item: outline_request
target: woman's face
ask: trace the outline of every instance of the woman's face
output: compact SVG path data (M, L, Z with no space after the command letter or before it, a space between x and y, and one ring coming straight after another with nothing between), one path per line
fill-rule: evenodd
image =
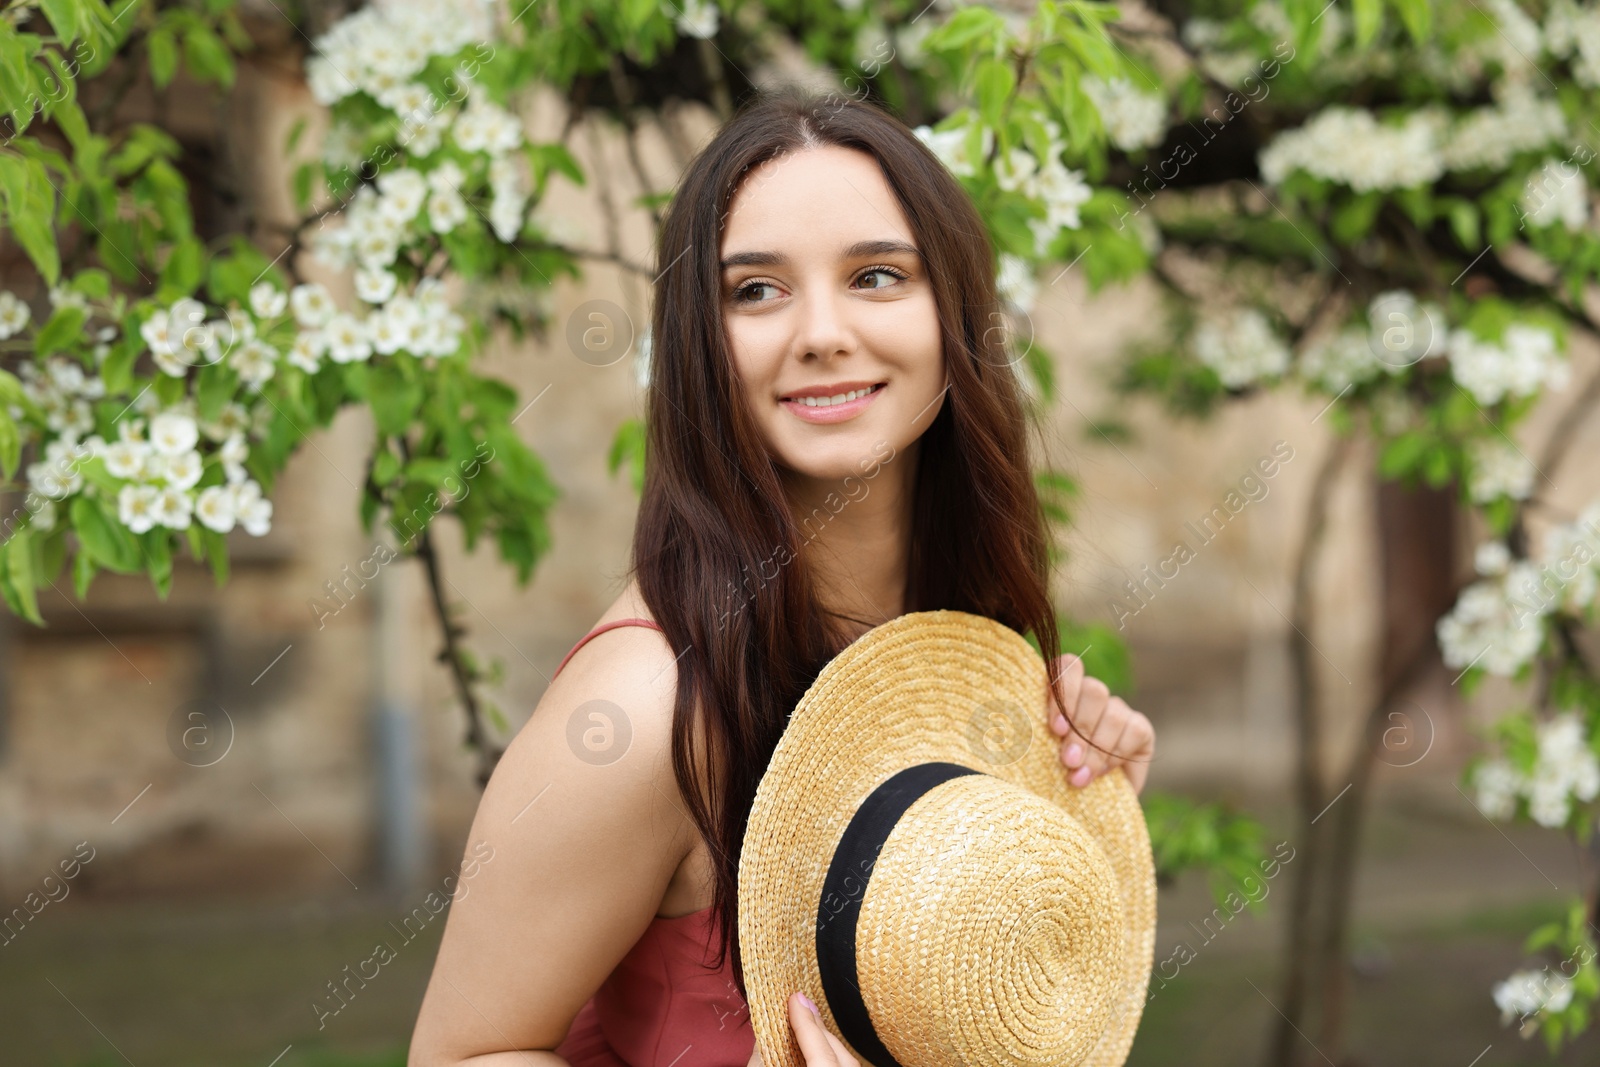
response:
M934 294L910 228L875 159L854 149L829 146L800 150L751 170L730 204L721 247L723 316L743 394L778 464L801 476L830 481L861 473L863 459L899 456L931 424L943 401L946 379Z

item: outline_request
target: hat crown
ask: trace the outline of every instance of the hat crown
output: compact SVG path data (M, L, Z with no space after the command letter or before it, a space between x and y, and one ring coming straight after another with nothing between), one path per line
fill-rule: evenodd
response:
M886 838L866 881L855 936L857 978L875 1032L899 1064L997 1062L1068 1064L1083 1062L1103 1033L1115 1009L1124 952L1123 920L1114 871L1099 844L1065 811L1028 790L985 773L960 776L933 787L905 811ZM940 1010L943 1004L1006 1004L1007 1012L972 1017ZM924 989L936 1003L897 995L909 987Z

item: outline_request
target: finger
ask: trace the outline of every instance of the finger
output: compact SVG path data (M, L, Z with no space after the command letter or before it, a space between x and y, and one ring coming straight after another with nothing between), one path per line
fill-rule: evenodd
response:
M804 1001L799 991L790 996L788 1004L790 1021L807 1067L848 1067L840 1063L827 1039L828 1035L817 1014Z
M823 1031L831 1045L841 1067L859 1067L859 1063L849 1050L842 1040L824 1027Z
M1123 767L1136 794L1141 791L1147 778L1150 764L1153 759L1155 740L1153 726L1147 717L1134 711L1121 743L1129 749L1129 756Z
M1082 765L1075 770L1069 780L1075 785L1084 786L1095 777L1124 762L1121 755L1122 737L1132 711L1120 697L1111 697L1108 702L1106 711L1097 721L1090 738L1091 742Z
M1071 729L1063 739L1062 752L1063 762L1070 767L1078 767L1090 749L1082 742L1091 738L1106 710L1110 697L1109 690L1105 683L1094 677L1085 677L1080 688L1076 708L1070 709Z
M1069 729L1067 719L1063 714L1063 708L1069 715L1077 702L1085 674L1084 665L1079 657L1070 653L1058 657L1058 668L1060 675L1059 685L1061 700L1057 700L1055 688L1051 690L1048 716L1050 727L1058 736L1065 735Z

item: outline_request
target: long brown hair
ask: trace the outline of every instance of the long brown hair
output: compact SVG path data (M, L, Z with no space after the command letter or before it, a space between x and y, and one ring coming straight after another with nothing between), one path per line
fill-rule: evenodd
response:
M719 966L731 949L740 993L746 992L737 936L737 875L743 835L756 790L793 708L827 661L847 643L846 632L820 606L802 548L803 532L785 497L777 467L742 399L723 320L719 252L728 208L745 175L763 163L808 147L837 144L874 157L908 220L934 290L950 388L942 406L916 447L906 612L949 608L987 616L1037 640L1056 684L1057 621L1049 595L1048 531L1027 458L1027 414L998 317L995 253L971 199L936 156L899 120L873 103L788 88L755 96L706 144L681 179L659 234L646 410L647 458L631 563L644 599L678 657L672 752L675 776L716 869L712 912L723 934Z

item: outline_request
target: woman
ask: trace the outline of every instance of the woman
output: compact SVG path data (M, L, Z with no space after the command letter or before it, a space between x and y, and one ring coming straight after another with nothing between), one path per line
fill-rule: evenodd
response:
M1047 532L1033 484L1020 390L998 330L993 251L970 199L932 153L901 122L866 102L782 92L753 100L716 135L685 173L662 229L652 324L654 363L647 403L648 462L633 546L633 580L560 668L488 783L469 836L497 848L450 915L414 1034L409 1064L737 1067L761 1061L749 1027L736 940L737 867L746 814L788 714L828 659L865 630L909 611L951 608L989 616L1055 650L1059 641L1048 591ZM1141 789L1154 742L1150 724L1067 656L1050 660L1065 775L1078 787L1118 764ZM853 1067L856 1062L796 990L788 1014L809 1067Z

